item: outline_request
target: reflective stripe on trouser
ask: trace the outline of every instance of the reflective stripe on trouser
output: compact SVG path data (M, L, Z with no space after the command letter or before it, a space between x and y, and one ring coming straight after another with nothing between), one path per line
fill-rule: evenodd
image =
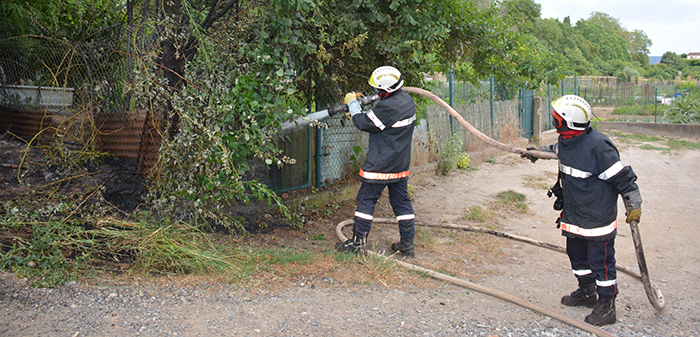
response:
M376 203L385 187L389 188L389 199L394 213L399 223L399 230L401 238L408 239L415 237L414 215L411 201L408 196L408 186L407 179L393 183L387 184L370 184L363 181L356 197L357 206L354 218L353 235L364 238L369 234L374 214L374 210Z
M597 284L597 292L600 298L615 298L618 293L616 282L616 276L614 238L603 241L599 241L581 238L567 238L566 250L570 260L572 269L579 282L579 288L594 282Z

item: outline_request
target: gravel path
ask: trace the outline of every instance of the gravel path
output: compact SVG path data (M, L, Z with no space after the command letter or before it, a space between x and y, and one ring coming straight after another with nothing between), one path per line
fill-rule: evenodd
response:
M450 285L446 285L433 289L390 289L373 285L335 285L331 279L314 280L275 292L248 293L238 288L216 284L201 284L195 287L167 285L158 287L152 285L87 287L72 283L53 289L36 289L6 273L1 273L0 309L4 312L0 327L0 335L5 336L275 336L590 336L590 334L533 312L479 293ZM618 336L676 336L697 335L697 331L659 331L651 324L623 323L603 328ZM588 309L579 309L582 316Z

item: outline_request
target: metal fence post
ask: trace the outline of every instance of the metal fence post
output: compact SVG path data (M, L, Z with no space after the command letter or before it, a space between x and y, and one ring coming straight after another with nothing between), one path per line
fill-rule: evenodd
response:
M449 90L450 100L449 105L454 108L454 84L453 67L454 66L450 65L449 76ZM454 135L455 131L455 123L454 118L451 114L450 117L450 125L451 135Z
M490 109L491 129L491 134L492 138L497 139L495 135L495 126L494 115L495 111L494 102L494 77L491 77L490 82Z
M322 138L322 129L317 126L315 127L316 131L315 153L316 169L316 187L319 188L323 186L323 166L321 160Z
M550 109L552 100L551 99L551 85L548 84L547 89L548 101L547 110L548 110L547 112L549 116L549 124L551 127L552 123L552 116L549 110Z
M564 88L565 84L564 79L562 79L561 82L561 96L564 96L565 94L565 86Z

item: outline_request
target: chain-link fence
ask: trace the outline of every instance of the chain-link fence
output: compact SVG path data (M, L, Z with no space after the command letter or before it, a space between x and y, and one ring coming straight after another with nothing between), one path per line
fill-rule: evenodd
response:
M634 105L646 106L655 102L663 97L673 97L675 92L675 84L672 82L648 81L630 82L618 82L616 77L602 76L569 76L563 80L559 88L563 94L576 94L587 99L592 106L615 107Z
M141 161L145 170L157 161L158 140L152 137L152 128L143 111L128 111L128 100L124 88L131 75L129 63L133 57L120 51L123 42L121 27L96 32L92 38L73 43L39 36L21 36L0 40L0 132L7 132L27 140L38 140L40 145L54 145L59 144L73 150L99 150Z
M80 107L90 106L99 112L122 112L125 104L123 86L124 80L127 75L126 58L120 53L116 52L120 43L118 30L105 30L93 39L72 43L39 36L23 36L0 40L0 98L4 106L11 106L27 110L47 110L55 113L64 114L68 113L66 108L74 105Z
M563 95L576 94L587 100L594 109L592 119L603 118L596 114L596 108L604 108L615 114L621 114L607 120L626 121L661 122L665 120L663 115L676 93L676 86L674 82L652 81L644 80L637 82L618 82L616 77L604 76L568 76L555 85L548 85L536 93L542 99L542 130L552 129L551 122L551 103Z
M492 119L490 102L486 102L466 104L455 104L453 108L467 121L478 130L490 137L508 142L520 137L519 118L519 99L494 102L494 114ZM427 125L430 139L435 145L448 143L452 137L452 128L462 142L462 151L474 151L483 147L483 142L458 123L450 120L451 116L442 108L436 105L429 105L427 116Z
M362 164L367 150L368 134L357 129L351 121L342 115L322 120L327 127L311 128L307 126L300 127L286 137L286 141L282 142L284 153L297 161L296 165L289 165L281 169L271 169L268 183L270 187L279 192L314 186L319 187L350 180L355 180ZM485 145L456 121L451 121L451 115L438 105L431 103L424 107L426 117L418 120L414 133L412 148L412 165L423 165L439 160L440 155L456 136L460 140L461 152L479 151ZM482 102L454 104L454 109L472 125L487 135L504 142L508 142L520 138L519 113L520 99L493 102L493 114L490 102L474 98ZM471 100L462 98L462 102Z

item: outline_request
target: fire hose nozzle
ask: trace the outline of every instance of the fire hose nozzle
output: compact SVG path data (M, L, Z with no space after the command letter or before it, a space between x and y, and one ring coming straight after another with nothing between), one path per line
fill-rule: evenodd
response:
M361 93L356 94L359 96L357 99L361 106L364 106L372 104L379 100L379 96L377 95L365 96L361 96ZM328 116L332 117L339 113L344 113L349 111L348 105L343 104L338 106L328 108Z
M341 106L330 107L327 109L328 113L329 116L332 117L339 113L348 112L349 110L348 105L339 105Z
M380 99L378 95L374 94L376 95L366 96L364 96L358 97L358 100L361 106L369 105L374 103Z

